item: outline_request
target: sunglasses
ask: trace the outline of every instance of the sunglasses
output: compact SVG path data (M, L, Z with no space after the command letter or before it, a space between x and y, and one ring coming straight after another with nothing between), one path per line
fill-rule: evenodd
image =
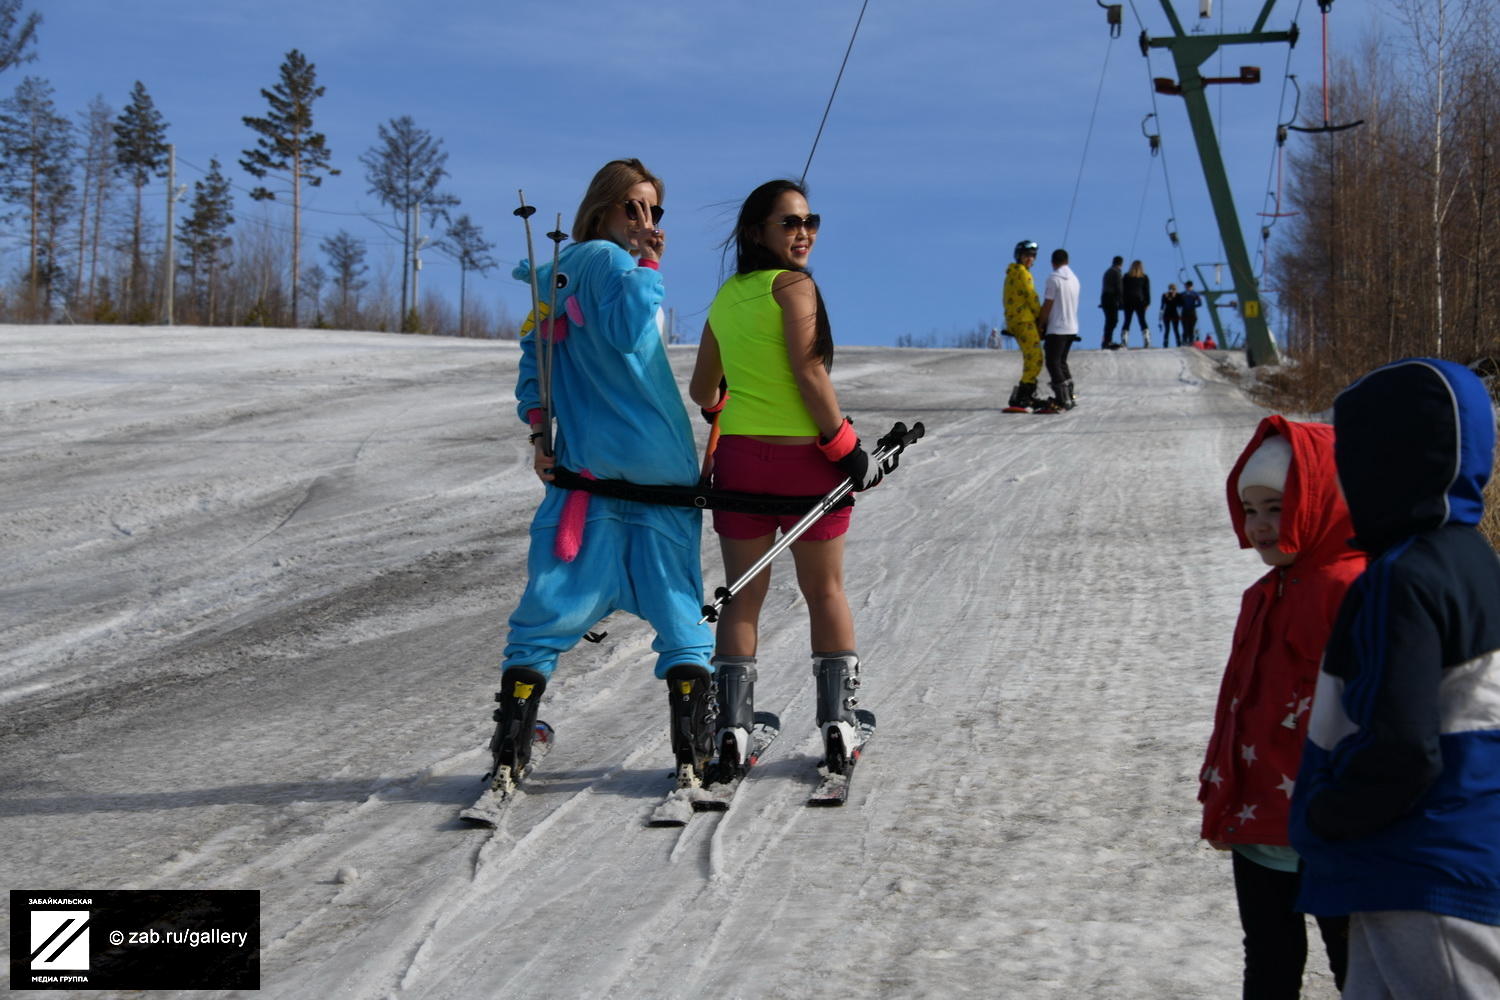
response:
M815 233L819 231L821 220L820 214L812 213L805 217L789 214L783 217L775 223L789 230L794 230L798 228L802 228L811 233Z
M652 225L659 224L664 214L664 209L659 205L652 205L649 210L651 217ZM623 205L627 218L631 221L636 221L638 218L638 212L634 202L624 202Z

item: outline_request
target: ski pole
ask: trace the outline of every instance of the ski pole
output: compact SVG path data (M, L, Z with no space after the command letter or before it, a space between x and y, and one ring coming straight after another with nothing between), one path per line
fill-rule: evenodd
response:
M853 480L847 478L820 500L759 559L738 579L728 586L716 589L714 603L703 607L704 616L698 624L718 621L720 611L742 589L773 561L775 557L796 541L854 488ZM869 459L878 466L897 455L925 434L925 427L919 420L909 429L902 422L897 422L889 433L880 439L877 448Z
M551 454L551 433L553 425L553 401L551 382L557 332L556 307L556 297L558 285L558 266L561 243L567 239L567 234L561 231L561 216L559 212L556 217L556 229L546 235L553 241L552 269L549 282L550 288L547 321L549 335L537 345L545 350L546 357L547 387L545 396L547 453Z
M530 267L530 286L532 302L533 334L538 338L535 342L542 409L546 415L542 435L544 454L550 457L553 453L552 442L550 384L550 372L547 368L547 360L542 351L542 336L539 289L536 274L536 264L531 230L529 219L536 211L535 207L526 204L523 190L517 190L521 206L512 213L522 219L525 230L528 260Z

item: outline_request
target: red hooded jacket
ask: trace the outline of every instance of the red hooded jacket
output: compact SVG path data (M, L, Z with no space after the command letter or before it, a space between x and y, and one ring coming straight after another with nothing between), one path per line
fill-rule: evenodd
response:
M1291 444L1292 458L1283 495L1278 548L1298 555L1292 566L1275 568L1245 591L1219 695L1214 729L1200 777L1199 799L1204 805L1202 837L1218 842L1286 846L1289 808L1323 651L1346 590L1365 567L1366 556L1348 547L1354 531L1336 481L1333 426L1270 417L1264 418L1230 473L1226 486L1230 514L1242 549L1251 547L1245 533L1245 519L1237 484L1242 468L1268 435L1281 435Z

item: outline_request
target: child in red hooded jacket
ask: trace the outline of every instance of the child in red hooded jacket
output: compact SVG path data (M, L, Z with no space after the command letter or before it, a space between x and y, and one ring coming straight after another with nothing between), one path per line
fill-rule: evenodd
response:
M1354 531L1337 485L1332 426L1270 416L1262 421L1228 477L1226 494L1241 548L1254 548L1271 570L1244 593L1231 651L1220 690L1213 732L1200 779L1199 800L1204 804L1202 836L1216 848L1233 851L1233 873L1245 947L1244 998L1298 998L1308 949L1304 915L1294 909L1299 886L1298 859L1288 840L1289 809L1323 650L1347 587L1364 569L1366 557L1348 546ZM1347 956L1347 919L1319 917L1318 922L1337 984L1342 988Z

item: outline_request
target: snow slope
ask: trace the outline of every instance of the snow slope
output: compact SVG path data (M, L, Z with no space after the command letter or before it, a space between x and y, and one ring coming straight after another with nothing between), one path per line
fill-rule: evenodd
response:
M727 815L702 814L681 832L641 826L669 780L666 707L641 623L619 615L564 660L542 709L561 741L498 832L461 828L454 815L478 791L505 619L521 587L528 519L539 492L511 399L516 345L380 334L268 330L0 327L0 882L11 889L244 888L261 890L264 997L800 998L818 992L853 997L1222 997L1238 994L1239 936L1227 859L1198 842L1195 781L1240 591L1261 572L1254 554L1236 549L1222 500L1222 477L1261 414L1209 356L1188 349L1074 354L1080 408L1052 418L998 413L1020 366L1016 352L844 348L833 372L842 400L866 433L920 418L929 430L889 481L861 499L848 549L848 581L867 670L863 701L883 722L844 810L805 809L816 750L805 616L782 563L763 621L758 706L780 713L788 729ZM1306 996L1334 996L1315 945ZM721 579L715 543L706 531L703 560L710 588ZM693 349L672 353L685 380Z

